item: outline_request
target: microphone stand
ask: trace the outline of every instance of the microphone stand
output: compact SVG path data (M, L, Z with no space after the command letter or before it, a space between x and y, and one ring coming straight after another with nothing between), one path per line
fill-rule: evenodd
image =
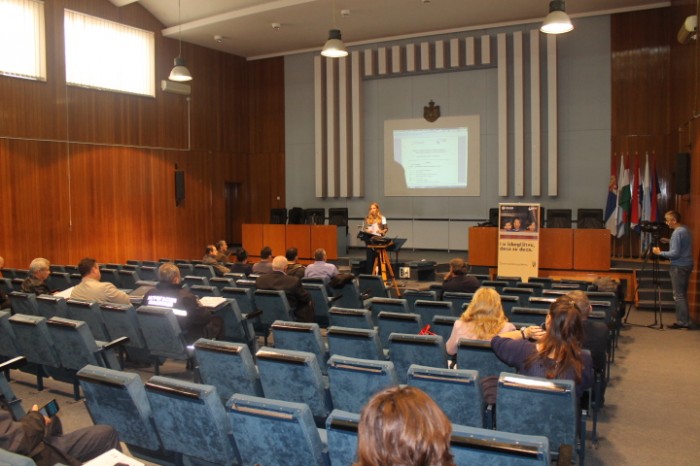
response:
M662 320L662 311L661 290L659 272L660 274L659 265L659 256L652 253L653 258L652 261L652 282L654 286L654 323L647 326L647 327L659 330L663 330L664 326ZM659 243L659 236L654 234L652 244L658 247ZM658 314L658 321L657 318L657 312Z

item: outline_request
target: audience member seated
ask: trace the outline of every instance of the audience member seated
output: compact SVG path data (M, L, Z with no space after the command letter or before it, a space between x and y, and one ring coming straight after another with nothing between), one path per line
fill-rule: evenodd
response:
M305 276L307 278L321 278L325 284L328 284L332 278L338 275L339 271L335 265L327 262L327 255L325 250L321 248L315 250L314 255L315 262L307 266Z
M252 273L252 265L248 263L248 255L245 249L239 248L235 251L236 262L231 265L230 271L234 273L242 273L247 276Z
M450 261L450 270L443 280L442 287L443 291L471 293L475 292L480 286L479 280L475 277L467 275L467 266L464 260L460 258L455 258Z
M538 326L532 326L497 335L491 341L493 350L500 359L516 369L519 374L552 379L564 379L573 380L576 384L576 391L579 398L584 391L592 386L594 378L592 358L588 351L583 352L583 324L574 300L567 296L560 296L551 306L545 321L545 330Z
M225 240L221 240L216 243L216 254L215 258L217 262L219 262L223 264L229 261L229 257L228 248L227 242Z
M28 293L33 293L37 295L46 294L51 294L51 292L46 281L50 274L50 262L44 258L35 258L30 264L27 279L26 277L21 286L21 291Z
M261 261L253 264L252 271L253 274L263 274L272 272L272 249L268 246L266 246L261 249L260 254Z
M205 249L205 253L202 259L202 263L206 265L210 265L213 269L216 275L220 277L226 273L230 273L230 269L224 266L221 262L217 260L217 248L213 245L207 245Z
M58 463L69 465L79 465L92 459L111 449L121 450L118 435L112 427L105 425L96 425L79 429L71 433L63 434L61 419L56 415L49 417L40 414L38 406L34 405L29 413L20 421L14 421L10 412L0 408L0 448L33 458L37 466L52 466Z
M112 283L104 282L100 282L101 274L99 267L96 260L91 258L83 258L78 265L78 271L82 278L81 282L72 289L70 297L79 300L103 303L130 304L130 299L128 295L115 287Z
M416 387L406 386L396 386L384 390L374 395L362 410L358 430L357 462L353 466L401 465L406 466L454 466L453 456L450 450L450 441L452 426L446 415L426 393Z
M608 327L605 323L588 319L592 308L590 302L585 292L579 290L575 290L567 293L567 296L573 299L580 313L583 325L584 336L583 339L583 348L590 350L593 363L594 370L598 372L602 372L606 369L607 351L610 332ZM606 385L606 377L602 377L601 395L604 396Z
M298 256L298 249L295 247L291 247L286 250L285 256L288 262L288 266L286 271L287 275L294 276L300 279L305 277L306 268L304 265L297 262Z
M287 259L283 256L277 256L271 262L272 272L261 275L256 280L256 288L262 290L280 290L284 291L290 306L292 308L297 321L304 322L315 322L313 304L311 296L303 287L299 278L293 276L289 276L285 273L288 264Z
M172 308L188 343L192 343L200 338L220 338L223 330L223 320L217 316L212 316L210 310L201 306L195 295L182 287L180 269L172 262L162 263L158 271L159 281L154 289L149 290L144 296L143 301L144 305Z
M460 338L476 340L490 341L495 335L516 330L515 326L509 322L504 313L499 293L494 288L479 288L467 308L455 322L449 339L446 344L447 354L456 355Z

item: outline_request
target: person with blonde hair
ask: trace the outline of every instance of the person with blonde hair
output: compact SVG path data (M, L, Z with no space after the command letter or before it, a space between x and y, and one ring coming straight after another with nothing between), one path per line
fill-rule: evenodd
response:
M385 216L381 212L378 202L372 202L364 222L364 233L375 237L384 237L388 231L387 221ZM376 254L373 248L368 247L366 251L366 273L372 274L375 273L374 269L374 265ZM367 237L365 240L368 246L372 243L372 238Z
M394 386L375 394L362 410L358 430L357 462L353 466L454 466L453 456L450 451L450 438L453 427L446 415L426 393L415 387L407 386Z
M513 331L517 328L508 321L504 313L500 296L494 288L480 288L476 292L467 308L455 322L451 335L446 344L447 353L454 356L457 352L459 338L488 341L494 336L500 333Z

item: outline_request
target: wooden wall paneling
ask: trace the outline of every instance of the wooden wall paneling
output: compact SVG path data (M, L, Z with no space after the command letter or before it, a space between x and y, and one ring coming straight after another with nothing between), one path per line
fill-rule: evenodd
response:
M282 57L249 62L248 67L250 117L252 124L250 135L250 153L283 153L285 148L284 119L284 61Z

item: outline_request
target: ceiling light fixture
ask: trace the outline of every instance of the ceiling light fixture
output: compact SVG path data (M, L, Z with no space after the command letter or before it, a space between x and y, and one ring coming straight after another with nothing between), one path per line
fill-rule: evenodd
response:
M333 58L346 57L348 54L346 47L342 41L341 32L337 27L335 17L335 0L332 1L332 15L334 28L329 31L329 37L322 50L321 55Z
M181 16L181 0L178 0L178 4L179 42L179 52L178 57L174 59L174 67L169 76L170 81L182 82L191 81L192 77L186 65L185 59L182 56L182 50L181 31L182 27Z
M565 4L565 0L552 0L549 4L549 13L546 17L540 29L541 32L549 34L559 34L568 32L574 29L573 25L570 18L566 12Z

